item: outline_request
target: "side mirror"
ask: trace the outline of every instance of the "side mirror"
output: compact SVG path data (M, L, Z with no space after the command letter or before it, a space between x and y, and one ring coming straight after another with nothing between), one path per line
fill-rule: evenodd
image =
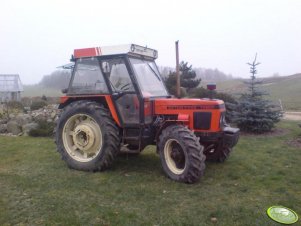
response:
M104 73L110 73L110 66L108 62L102 62L102 69Z
M68 90L68 89L69 88L65 88L60 91L64 94L66 94Z

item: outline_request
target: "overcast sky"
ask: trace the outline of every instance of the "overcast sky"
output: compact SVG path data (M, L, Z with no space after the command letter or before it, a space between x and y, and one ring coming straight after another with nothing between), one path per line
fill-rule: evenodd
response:
M185 0L180 1L154 0L150 1L136 0L94 0L74 1L55 0L43 1L25 0L2 0L0 10L0 74L9 73L16 73L20 74L22 82L28 84L39 82L43 75L50 74L58 66L69 62L73 49L80 48L133 43L157 49L159 53L157 64L161 66L175 66L175 55L174 42L179 39L180 49L180 60L188 61L193 67L216 68L226 73L234 76L247 77L249 70L245 62L252 61L256 52L261 63L258 76L263 77L278 73L283 76L301 72L301 0L234 0L230 1L222 0Z

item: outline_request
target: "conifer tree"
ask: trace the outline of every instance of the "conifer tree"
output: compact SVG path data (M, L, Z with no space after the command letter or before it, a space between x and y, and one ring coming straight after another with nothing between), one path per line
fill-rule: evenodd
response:
M256 79L255 75L257 74L257 67L260 63L256 62L257 53L254 60L252 63L246 63L250 66L251 80L244 82L248 87L248 92L241 94L241 96L234 107L235 111L233 113L233 120L241 130L254 133L262 133L270 131L274 128L275 123L279 121L282 115L280 108L275 105L270 101L263 97L268 94L259 88L259 86L263 82Z
M192 69L192 65L188 66L188 62L181 61L180 66L181 78L180 76L181 86L185 88L186 88L187 92L188 92L192 89L197 87L200 84L201 80L201 79L196 78L196 72Z
M180 73L180 79L181 87L184 87L188 93L190 90L196 87L200 84L201 80L201 79L196 78L196 72L192 69L192 65L188 66L188 62L181 61L179 69ZM170 94L176 95L176 72L170 72L167 78L166 80L165 78L165 84Z

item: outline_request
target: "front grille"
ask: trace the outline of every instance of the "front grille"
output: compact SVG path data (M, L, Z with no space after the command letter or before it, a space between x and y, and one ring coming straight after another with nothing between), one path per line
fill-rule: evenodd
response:
M210 112L194 112L193 116L194 120L193 125L194 123L194 129L207 130L209 130L210 129L212 113Z

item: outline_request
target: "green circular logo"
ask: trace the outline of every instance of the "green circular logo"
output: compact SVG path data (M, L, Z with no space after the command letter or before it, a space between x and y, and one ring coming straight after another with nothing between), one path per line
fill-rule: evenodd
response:
M277 222L284 224L292 224L297 222L298 220L298 215L292 210L286 207L280 206L273 206L269 208L268 207L267 213L270 218Z

